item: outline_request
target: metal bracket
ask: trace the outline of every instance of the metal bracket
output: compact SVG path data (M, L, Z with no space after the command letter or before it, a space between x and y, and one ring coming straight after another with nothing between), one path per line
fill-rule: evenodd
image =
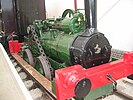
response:
M113 91L117 91L117 87L116 89L117 86L117 83L115 79L113 78L111 74L107 74L107 79L113 83Z

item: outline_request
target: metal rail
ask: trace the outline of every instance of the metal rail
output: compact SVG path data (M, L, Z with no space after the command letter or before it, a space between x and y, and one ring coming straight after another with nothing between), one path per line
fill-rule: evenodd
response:
M126 89L128 91L124 92L123 90L122 90L118 88L117 91L113 92L115 93L113 94L126 98L124 99L133 100L133 98L132 94L128 94L129 92L129 90L128 90L127 89L129 88ZM133 84L133 81L127 78L122 78L121 81L125 86L123 87L127 86L126 87L129 87L129 85L132 89ZM120 85L121 87L121 83L119 83ZM131 90L131 89L130 89L130 90Z
M125 93L124 93L119 90L118 90L113 93L116 95L121 96L121 97L129 100L133 100L133 97Z
M52 86L50 81L40 74L30 65L26 62L17 54L14 54L12 55L13 57L21 67L25 70L28 75L30 75L33 80L37 82L40 87L43 91L47 91L46 92L49 96L49 98L50 96L52 100L57 100L55 94L52 93Z
M41 75L30 65L26 62L17 54L14 54L12 55L15 60L16 62L17 60L17 62L21 67L22 65L22 67L29 76L30 74L30 76L34 81L38 83L39 86L42 91L46 91L46 94L48 94L50 98L50 100L57 100L56 96L52 93L52 89L51 82L45 78L45 77ZM118 90L112 93L115 95L121 97L127 100L133 100L133 97L127 94L122 92L118 89ZM125 80L121 79L124 81L129 82L128 80ZM132 81L129 83L132 84Z

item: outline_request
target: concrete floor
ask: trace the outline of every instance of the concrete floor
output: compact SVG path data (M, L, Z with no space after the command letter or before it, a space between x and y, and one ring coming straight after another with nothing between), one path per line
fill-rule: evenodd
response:
M125 78L121 79L117 81L118 84L117 89L122 92L132 97L133 97L133 81L129 79ZM101 100L128 100L130 99L124 98L123 97L119 95L113 94L114 95L109 95L109 96Z
M18 75L13 65L9 59L9 58L3 48L1 44L0 45L0 100L32 100L27 90L22 82L22 81Z

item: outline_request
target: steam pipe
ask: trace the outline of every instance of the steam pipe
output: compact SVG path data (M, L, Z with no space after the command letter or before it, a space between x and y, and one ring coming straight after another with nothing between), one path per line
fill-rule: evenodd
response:
M95 30L97 30L97 0L84 0L85 9L85 13L87 24L87 28Z

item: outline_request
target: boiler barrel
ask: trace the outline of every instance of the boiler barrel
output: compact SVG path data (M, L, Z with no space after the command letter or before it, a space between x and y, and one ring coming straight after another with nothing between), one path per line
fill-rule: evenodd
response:
M72 44L73 40L76 35L73 35L65 34L59 31L60 32L49 32L43 35L46 35L42 37L46 37L41 40L43 46L44 46L46 54L50 57L59 62L64 63L67 65L71 65L70 56L70 50L69 52L70 48L71 44Z

